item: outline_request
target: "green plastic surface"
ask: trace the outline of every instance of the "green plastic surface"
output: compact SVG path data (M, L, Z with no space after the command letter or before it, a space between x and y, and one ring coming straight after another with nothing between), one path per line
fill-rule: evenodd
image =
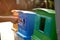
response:
M41 8L36 8L34 9L36 13L37 13L35 19L36 17L35 22L34 33L32 37L32 40L57 40L57 36L56 27L56 18L55 20L56 15L54 10ZM40 19L41 21L41 17L44 18L45 18L45 22L44 31L40 30L39 28L40 26L40 21L41 23Z

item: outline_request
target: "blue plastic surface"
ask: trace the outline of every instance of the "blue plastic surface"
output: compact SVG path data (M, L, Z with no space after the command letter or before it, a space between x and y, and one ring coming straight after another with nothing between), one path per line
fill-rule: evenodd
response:
M27 40L28 39L30 40L34 30L35 18L35 13L33 12L19 12L19 17L21 20L22 21L18 23L18 30L17 34L22 37ZM26 38L27 38L27 39L26 39Z

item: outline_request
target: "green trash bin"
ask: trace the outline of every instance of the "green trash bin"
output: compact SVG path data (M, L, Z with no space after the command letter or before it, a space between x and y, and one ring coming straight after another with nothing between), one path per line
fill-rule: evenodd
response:
M56 15L54 10L41 8L36 8L32 10L35 10L36 14L37 12L35 19L36 17L35 22L34 33L32 37L32 40L57 40L57 36L56 27L56 21L55 17Z

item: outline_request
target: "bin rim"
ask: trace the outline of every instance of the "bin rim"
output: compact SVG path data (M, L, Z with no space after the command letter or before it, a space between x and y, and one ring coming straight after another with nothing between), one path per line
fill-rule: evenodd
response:
M36 14L36 13L32 11L20 10L13 10L19 13L20 12L30 14Z
M55 14L56 13L55 10L43 8L35 8L32 10L41 10L46 12Z

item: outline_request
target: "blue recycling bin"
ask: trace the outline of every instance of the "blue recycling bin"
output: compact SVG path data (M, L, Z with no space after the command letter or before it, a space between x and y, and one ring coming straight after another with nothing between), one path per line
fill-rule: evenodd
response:
M17 35L19 35L22 39L27 40L31 40L31 39L32 33L33 35L35 21L34 22L35 18L35 15L36 13L29 11L20 11L19 13L19 17L18 30Z

